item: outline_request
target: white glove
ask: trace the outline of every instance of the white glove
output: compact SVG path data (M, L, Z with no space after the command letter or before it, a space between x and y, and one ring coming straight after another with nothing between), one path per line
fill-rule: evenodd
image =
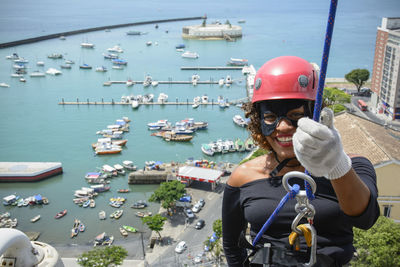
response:
M331 180L344 176L351 169L351 161L348 155L344 152L341 141L340 135L333 125L333 111L328 108L324 108L321 113L321 123L316 122L308 118L301 118L298 122L298 127L293 137L293 143L295 155L301 164L313 175L319 177L323 176Z

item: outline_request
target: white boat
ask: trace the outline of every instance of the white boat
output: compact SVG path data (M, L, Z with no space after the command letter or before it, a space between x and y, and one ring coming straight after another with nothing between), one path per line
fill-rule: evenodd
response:
M75 62L71 60L65 60L65 64L75 64Z
M193 74L191 79L192 83L194 86L197 85L198 81L200 80L200 76L196 74Z
M248 61L247 59L231 58L230 59L227 64L227 65L236 66L246 66L248 65Z
M19 78L23 77L23 74L16 73L12 73L11 76L13 78Z
M123 66L119 65L115 65L111 67L114 69L119 70L123 70L124 69Z
M81 45L82 48L94 48L95 45L91 43L86 42L82 42Z
M21 77L20 80L20 82L26 82L26 79L23 77Z
M114 47L106 49L108 50L106 51L112 52L123 53L123 50L120 46L116 45Z
M16 63L20 63L23 64L30 62L28 60L22 57L19 57L19 58L12 60Z
M131 105L133 109L135 109L139 107L139 101L136 99L134 99L131 101Z
M168 101L168 95L164 93L160 93L158 98L158 102L160 103L164 103Z
M186 58L197 59L199 56L199 54L195 52L187 51L181 54L183 55L180 55L184 58Z
M246 127L248 123L247 122L245 119L243 119L241 115L235 115L233 118L233 122L239 126L242 127Z
M107 72L107 68L104 66L100 66L102 67L98 67L94 70L97 72Z
M39 66L43 66L46 64L42 61L37 61L36 65Z
M202 144L201 147L202 152L206 154L207 155L212 156L214 155L214 151L213 150L209 144Z
M128 170L135 171L137 168L137 166L132 163L134 162L127 160L126 160L122 162L123 167L127 169Z
M232 84L232 80L230 75L227 75L225 80L226 86L230 86Z
M116 169L116 170L118 174L125 175L126 172L125 171L123 166L119 164L116 164L112 166Z
M224 78L221 78L218 83L221 88L223 86L225 82Z
M208 97L206 94L201 97L201 101L203 104L207 104L208 102Z
M49 68L46 72L46 74L52 75L54 76L62 74L62 73L61 71L54 68Z
M62 40L66 40L66 37L64 36L60 36L59 39Z
M13 55L6 56L6 59L10 59L14 60L19 58L18 54L16 53L11 54Z
M35 71L29 74L30 77L45 77L45 73L41 72L37 70L38 71Z
M134 83L133 82L131 79L128 79L126 82L126 86L129 87L133 86Z
M148 87L152 82L152 77L148 75L146 75L144 79L143 85L144 87Z
M148 103L153 102L154 96L154 94L150 94L152 93L148 94L145 94L143 97L143 103Z
M37 215L31 219L29 220L33 223L39 220L41 216L39 215Z
M105 220L106 218L106 212L103 210L99 212L99 219L101 220Z
M147 47L148 46L151 46L152 45L152 41L150 41L146 42Z
M154 87L158 86L159 82L157 81L153 81L152 80L151 85Z
M0 82L0 87L4 87L7 88L11 86L6 83L2 82L1 84Z
M156 122L148 123L147 125L150 131L151 130L157 130L162 128L163 127L169 127L171 125L170 122L169 123L167 119L163 120L159 120Z

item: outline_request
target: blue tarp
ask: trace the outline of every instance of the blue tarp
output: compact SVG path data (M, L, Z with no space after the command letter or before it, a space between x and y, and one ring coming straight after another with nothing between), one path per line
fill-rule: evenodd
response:
M42 197L39 193L38 195L35 195L35 198L36 202L41 202L42 201Z

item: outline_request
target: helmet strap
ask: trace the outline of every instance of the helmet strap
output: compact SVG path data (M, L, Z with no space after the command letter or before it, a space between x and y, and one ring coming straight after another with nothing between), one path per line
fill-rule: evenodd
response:
M279 161L278 157L275 151L273 151L273 152L275 159L278 163L278 165L269 173L270 177L275 177L285 166L290 167L295 167L300 166L300 163L293 165L287 165L289 161L290 161L297 158L293 157L294 158L287 158L282 161Z

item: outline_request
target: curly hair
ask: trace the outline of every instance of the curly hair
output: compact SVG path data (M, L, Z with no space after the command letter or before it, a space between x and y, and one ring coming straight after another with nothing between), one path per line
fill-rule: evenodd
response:
M254 104L250 102L249 102L242 104L242 109L243 109L245 113L245 117L250 119L249 123L248 124L248 129L250 132L251 136L255 143L263 149L271 151L272 149L270 145L263 134L261 130L260 115L259 109L257 104Z
M260 119L261 115L258 103L247 102L242 105L242 109L243 109L245 113L245 117L250 119L248 125L248 129L255 143L263 149L267 150L272 151L272 148L263 134L261 128L261 124ZM306 115L312 116L314 108L314 101L306 101L305 110L306 108Z

